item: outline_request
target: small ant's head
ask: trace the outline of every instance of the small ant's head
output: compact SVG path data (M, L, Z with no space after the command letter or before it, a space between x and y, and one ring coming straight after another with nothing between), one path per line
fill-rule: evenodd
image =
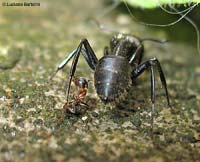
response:
M89 80L84 79L86 78L80 77L74 77L73 80L74 84L79 88L87 89L88 87Z

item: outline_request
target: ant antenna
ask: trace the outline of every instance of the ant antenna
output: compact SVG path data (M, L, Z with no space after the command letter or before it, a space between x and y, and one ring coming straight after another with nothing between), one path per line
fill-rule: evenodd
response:
M101 18L103 17L118 7L121 2L120 1L116 1L116 0L114 2L114 4L103 10L103 14L102 11L100 15L99 13L96 17Z
M163 44L169 41L164 39L162 40L151 38L144 38L139 40L141 40L141 42L148 41L150 41Z
M101 30L102 30L110 32L117 34L119 34L119 32L117 30L113 29L112 28L107 26L100 23L99 22L97 19L93 18L90 20L96 24L94 25L98 25L96 26Z

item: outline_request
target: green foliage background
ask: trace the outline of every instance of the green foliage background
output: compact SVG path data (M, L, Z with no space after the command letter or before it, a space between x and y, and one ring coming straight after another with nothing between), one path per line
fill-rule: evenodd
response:
M125 1L129 4L135 7L136 5L136 7L147 8L154 8L159 6L160 5L176 4L189 4L193 2L194 3L199 3L200 1L200 0L147 0L143 1L135 0L122 0L120 1Z

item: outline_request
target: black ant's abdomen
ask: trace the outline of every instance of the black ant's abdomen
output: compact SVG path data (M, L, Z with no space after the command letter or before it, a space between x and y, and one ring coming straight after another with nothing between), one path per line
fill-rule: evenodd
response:
M130 66L126 58L120 56L108 55L100 59L98 64L97 64L94 76L95 83L95 87L98 95L103 102L106 103L117 103L125 97L128 89L130 88L131 82L130 73L131 71Z

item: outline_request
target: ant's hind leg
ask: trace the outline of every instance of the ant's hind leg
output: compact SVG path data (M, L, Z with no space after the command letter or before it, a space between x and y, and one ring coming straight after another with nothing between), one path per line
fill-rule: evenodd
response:
M145 71L149 69L151 70L151 100L152 104L151 121L151 125L153 131L154 112L155 110L155 81L154 66L157 66L158 71L160 75L160 79L163 86L164 87L167 101L169 108L170 106L171 108L170 103L167 87L166 81L163 71L159 62L156 58L153 58L139 65L137 68L133 70L132 75L133 76L131 76L133 80L137 78L139 76Z
M166 80L162 69L160 63L156 58L153 58L149 60L144 62L144 63L141 64L133 70L131 78L134 79L135 79L139 76L145 71L154 67L154 66L158 66L157 67L160 77L161 82L163 87L164 87L167 101L169 108L170 106L170 102L168 92ZM153 75L155 74L151 72L152 76Z

